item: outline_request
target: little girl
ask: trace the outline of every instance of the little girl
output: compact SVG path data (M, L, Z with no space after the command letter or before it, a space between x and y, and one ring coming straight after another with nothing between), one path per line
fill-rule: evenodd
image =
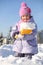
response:
M16 38L16 41L15 39L13 49L15 52L15 56L18 57L27 57L31 59L33 55L38 53L37 40L36 41L37 30L37 26L35 22L34 21L33 16L31 16L31 10L27 5L27 4L23 2L22 4L21 2L21 7L19 12L20 16L20 21L15 25L17 26L13 27L12 26L11 37Z

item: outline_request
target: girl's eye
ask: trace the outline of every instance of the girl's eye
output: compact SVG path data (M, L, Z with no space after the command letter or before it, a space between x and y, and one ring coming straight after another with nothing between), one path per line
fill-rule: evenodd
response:
M23 17L25 17L24 15Z
M25 18L25 16L21 17L24 18Z
M21 16L24 17L24 16L25 15Z

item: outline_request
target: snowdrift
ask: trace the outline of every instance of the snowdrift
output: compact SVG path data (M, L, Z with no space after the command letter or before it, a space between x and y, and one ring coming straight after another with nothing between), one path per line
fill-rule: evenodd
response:
M43 44L38 44L38 54L34 55L31 60L25 57L23 58L24 57L20 58L14 57L14 53L15 53L13 50L13 45L9 44L5 45L0 46L0 65L43 65Z

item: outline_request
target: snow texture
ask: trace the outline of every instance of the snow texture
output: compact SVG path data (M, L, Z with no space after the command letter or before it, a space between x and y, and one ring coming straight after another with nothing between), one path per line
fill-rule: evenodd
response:
M19 58L21 57L17 58L19 57L14 57L15 52L13 50L13 45L9 44L8 45L4 45L0 46L0 65L43 65L43 44L38 44L38 54L34 55L31 60L26 57Z

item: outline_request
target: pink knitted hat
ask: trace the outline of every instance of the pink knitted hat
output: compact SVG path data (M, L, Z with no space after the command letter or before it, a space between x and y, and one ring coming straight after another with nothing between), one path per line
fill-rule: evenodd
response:
M21 7L19 13L20 16L27 14L31 15L29 14L31 14L31 10L27 5L27 4L23 2L22 4L21 2Z

